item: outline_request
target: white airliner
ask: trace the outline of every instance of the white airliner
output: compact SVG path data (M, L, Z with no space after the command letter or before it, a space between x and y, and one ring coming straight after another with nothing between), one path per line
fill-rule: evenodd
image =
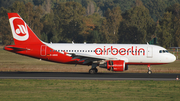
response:
M68 43L46 43L40 40L28 26L20 16L16 13L8 13L9 20L12 32L15 45L8 45L4 47L5 50L24 55L48 61L63 63L70 64L74 63L72 64L92 65L92 68L88 72L92 74L97 73L97 66L113 71L123 71L128 70L128 65L147 65L148 67L148 74L151 74L152 72L150 69L150 65L155 65L171 63L175 61L176 57L172 54L168 52L165 48L159 46L146 44L90 44L82 43L84 44Z

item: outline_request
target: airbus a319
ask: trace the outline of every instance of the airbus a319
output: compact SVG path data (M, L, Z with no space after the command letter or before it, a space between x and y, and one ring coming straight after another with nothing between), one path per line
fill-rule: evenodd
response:
M8 15L14 41L15 45L8 45L4 47L5 50L16 53L48 61L63 63L69 64L73 64L92 65L91 69L89 71L90 75L98 72L97 67L96 69L97 66L113 71L123 71L128 70L128 65L147 65L148 69L148 74L151 74L152 72L150 69L150 65L157 65L171 63L175 61L176 57L172 54L168 52L165 48L156 45L142 44L88 44L84 43L80 44L72 43L48 43L41 41L29 27L21 17L16 13L8 13Z

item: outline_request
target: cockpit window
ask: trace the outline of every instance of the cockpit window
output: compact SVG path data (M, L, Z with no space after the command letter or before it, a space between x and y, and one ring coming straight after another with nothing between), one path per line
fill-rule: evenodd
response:
M170 53L166 50L159 50L159 53Z

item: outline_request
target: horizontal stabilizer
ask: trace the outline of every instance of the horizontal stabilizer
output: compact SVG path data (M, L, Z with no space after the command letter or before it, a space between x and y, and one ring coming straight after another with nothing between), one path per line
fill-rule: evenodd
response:
M31 49L17 47L10 46L7 46L3 48L8 48L14 51L22 51L29 50Z

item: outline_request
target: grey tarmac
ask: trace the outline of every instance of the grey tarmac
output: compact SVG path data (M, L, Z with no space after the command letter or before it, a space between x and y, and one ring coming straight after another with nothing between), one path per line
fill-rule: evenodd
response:
M145 73L102 73L92 74L81 72L0 72L0 79L51 79L74 80L175 80L180 77L180 74L156 73L150 75Z

